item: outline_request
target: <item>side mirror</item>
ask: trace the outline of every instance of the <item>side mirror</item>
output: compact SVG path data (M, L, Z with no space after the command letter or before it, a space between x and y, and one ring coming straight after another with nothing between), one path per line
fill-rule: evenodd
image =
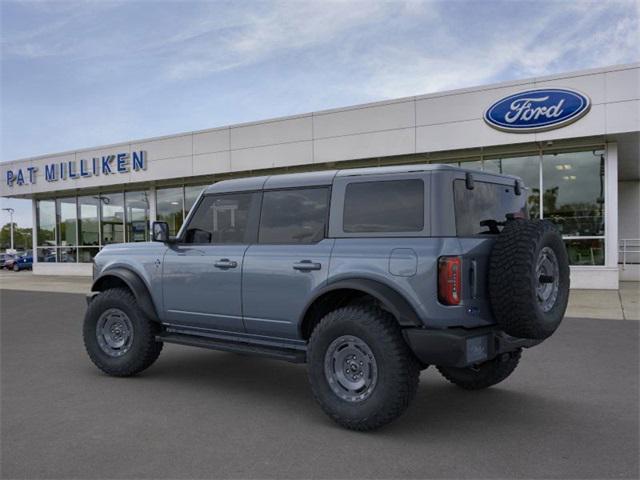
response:
M167 243L169 240L169 225L165 222L153 222L152 227L152 241Z

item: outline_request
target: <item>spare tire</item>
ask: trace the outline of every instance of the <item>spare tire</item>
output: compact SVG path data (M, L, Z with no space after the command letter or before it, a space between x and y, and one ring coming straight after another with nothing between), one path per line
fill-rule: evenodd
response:
M550 336L559 326L567 307L570 283L568 257L564 243L557 227L548 220L511 219L507 221L502 231L498 236L492 250L489 265L489 295L493 314L499 326L508 334L515 337L531 339L544 339Z

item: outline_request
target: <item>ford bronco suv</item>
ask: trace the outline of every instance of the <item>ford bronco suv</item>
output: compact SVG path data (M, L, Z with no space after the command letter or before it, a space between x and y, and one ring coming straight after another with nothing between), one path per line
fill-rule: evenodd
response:
M152 223L153 242L108 245L94 259L94 280L83 327L85 348L96 366L111 376L134 376L154 363L166 342L307 363L312 393L325 412L343 427L369 431L394 420L406 409L417 390L420 370L433 364L448 381L466 389L482 389L503 381L516 369L522 350L540 343L554 332L563 318L569 295L568 257L559 231L549 221L527 219L527 191L519 178L440 165L412 165L255 177L222 181L205 188L175 238L169 236L166 222Z

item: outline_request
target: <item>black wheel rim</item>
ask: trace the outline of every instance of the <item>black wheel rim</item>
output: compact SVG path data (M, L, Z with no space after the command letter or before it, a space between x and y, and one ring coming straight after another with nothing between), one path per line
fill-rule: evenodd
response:
M324 365L325 375L330 387L335 394L342 399L351 402L358 402L367 399L372 393L377 383L378 375L377 363L370 347L360 338L350 335L346 335L337 338L329 346L326 352Z
M539 253L536 265L536 280L537 278L536 293L538 302L543 312L548 312L555 306L559 290L559 266L556 254L550 247L543 247Z
M129 351L133 340L133 325L126 313L119 309L115 308L110 308L102 313L98 320L96 330L96 335L99 346L103 352L112 357L120 357Z

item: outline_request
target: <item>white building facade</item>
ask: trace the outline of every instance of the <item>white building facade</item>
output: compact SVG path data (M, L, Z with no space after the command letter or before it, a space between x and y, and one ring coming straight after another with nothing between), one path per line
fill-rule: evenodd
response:
M530 215L550 219L560 226L569 252L573 288L617 288L620 280L639 280L640 256L637 252L640 235L640 64L631 64L431 94L174 135L134 141L1 163L0 196L33 199L33 228L34 274L91 275L91 258L107 243L149 240L149 221L164 220L176 233L203 186L226 178L314 170L412 163L454 163L464 167L519 175L528 187Z

